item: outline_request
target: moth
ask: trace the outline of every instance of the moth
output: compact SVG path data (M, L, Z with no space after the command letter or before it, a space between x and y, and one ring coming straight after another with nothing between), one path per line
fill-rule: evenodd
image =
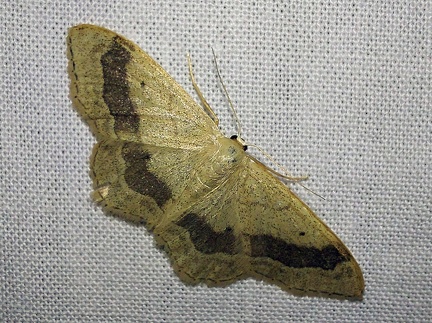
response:
M129 220L144 224L154 234L156 241L168 254L175 270L182 281L191 284L205 283L209 286L226 286L240 279L251 277L269 282L295 294L361 299L364 288L364 280L359 266L350 252L335 234L271 171L246 152L244 142L235 136L228 138L219 130L216 117L209 107L205 110L157 63L134 43L116 33L98 26L84 24L70 28L67 39L71 97L74 105L97 139L91 158L91 174L94 184L93 198L108 211Z

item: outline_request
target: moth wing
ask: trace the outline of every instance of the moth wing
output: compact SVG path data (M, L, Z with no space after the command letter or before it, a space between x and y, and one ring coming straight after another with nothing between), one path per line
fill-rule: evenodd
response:
M200 147L210 143L216 137L221 135L215 123L204 111L166 71L146 53L139 48L136 44L109 30L94 25L79 25L69 29L68 42L69 72L71 80L71 96L74 104L82 116L87 122L98 139L112 138L155 145L186 149Z
M201 151L189 150L167 147L161 147L139 143L108 139L99 141L95 146L91 160L91 176L95 186L94 199L101 203L104 209L131 221L146 224L148 228L152 229L162 221L168 221L203 197L198 191L199 185L197 170L202 170L204 164L210 157Z
M249 276L276 284L285 289L297 294L320 295L348 298L361 298L364 286L361 270L351 253L330 229L292 192L278 179L271 174L261 165L249 160L247 165L229 177L219 188L186 211L178 218L173 220L173 225L168 225L156 230L172 259L177 272L182 279L191 283L204 282L209 285L225 285Z
M250 262L253 276L276 284L285 289L300 293L361 298L364 288L364 282L361 270L355 259L349 250L324 222L319 219L310 208L283 183L275 177L261 164L249 159L249 165L245 169L243 185L239 186L237 201L237 209L243 233L248 238L249 246Z

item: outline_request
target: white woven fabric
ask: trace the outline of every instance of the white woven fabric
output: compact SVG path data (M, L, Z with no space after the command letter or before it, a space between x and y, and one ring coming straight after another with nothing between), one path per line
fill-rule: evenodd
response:
M431 261L432 166L431 67L432 55L431 2L426 0L376 1L257 1L253 2L219 1L75 1L55 0L47 1L3 1L0 5L1 90L0 145L0 186L2 230L1 280L2 322L35 322L250 321L338 321L342 322L427 321L431 318L432 280ZM105 215L90 199L89 157L94 139L72 106L69 97L65 38L67 28L80 23L94 23L114 30L136 42L156 59L195 97L188 76L185 55L189 50L194 61L197 80L221 120L221 126L229 136L234 132L234 123L217 79L210 46L214 47L224 80L237 107L247 141L259 145L293 173L312 175L306 186L326 197L325 201L296 186L296 191L341 238L353 252L364 271L366 290L363 303L292 296L276 287L249 279L224 288L192 287L183 284L174 273L165 254L156 248L152 236L144 229Z

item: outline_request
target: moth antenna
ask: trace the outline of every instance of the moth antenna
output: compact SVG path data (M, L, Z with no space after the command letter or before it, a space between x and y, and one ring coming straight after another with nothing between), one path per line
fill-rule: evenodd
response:
M234 116L236 124L237 132L237 137L241 139L241 125L235 108L231 100L228 92L221 76L219 68L217 61L217 58L214 50L212 46L211 48L213 55L216 69L218 77L222 86L224 92L226 96L229 103L230 108Z
M273 174L279 177L284 178L288 180L296 183L308 191L324 200L326 199L299 182L308 179L308 176L294 177L289 175L288 171L273 158L261 148L259 146L247 144L248 147L254 147L258 149L265 157L275 164L278 168L282 169L285 174L280 173L274 170L262 163L251 155L249 157L261 165ZM218 64L216 55L213 47L211 47L215 63L217 74L232 111L235 118L237 129L237 138L244 146L246 144L241 137L241 125L235 108L231 100L228 92L221 76Z
M192 84L198 96L199 97L204 109L206 112L211 118L215 123L218 127L219 121L219 120L217 116L205 98L200 89L195 79L193 71L192 62L191 58L189 53L187 53L187 58L188 62L189 72Z

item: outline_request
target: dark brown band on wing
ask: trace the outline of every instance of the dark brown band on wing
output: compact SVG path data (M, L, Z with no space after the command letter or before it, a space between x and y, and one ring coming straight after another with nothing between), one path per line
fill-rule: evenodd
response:
M120 39L119 37L114 37L112 43L111 47L101 58L101 64L103 72L103 99L115 120L115 131L126 131L136 133L139 127L139 118L136 113L135 108L130 98L130 90L128 80L127 65L130 61L132 57L129 51L119 43Z
M172 194L171 189L161 180L147 169L147 164L151 157L150 153L144 150L140 144L134 143L126 143L122 149L122 156L126 164L124 176L126 182L129 188L140 194L149 196L155 200L159 207L161 207L171 198Z
M234 234L232 228L228 227L222 232L215 232L206 222L203 218L198 215L193 213L189 213L176 222L176 224L188 231L192 242L196 250L197 250L205 254L223 253L231 255L238 253L240 248L240 242Z
M288 243L279 238L275 238L269 235L258 235L256 236L250 236L251 252L251 257L265 257L279 262L288 267L295 268L304 268L308 267L321 268L325 270L333 270L338 264L349 260L348 258L340 253L338 249L331 245L329 245L321 249L313 247L306 247Z

